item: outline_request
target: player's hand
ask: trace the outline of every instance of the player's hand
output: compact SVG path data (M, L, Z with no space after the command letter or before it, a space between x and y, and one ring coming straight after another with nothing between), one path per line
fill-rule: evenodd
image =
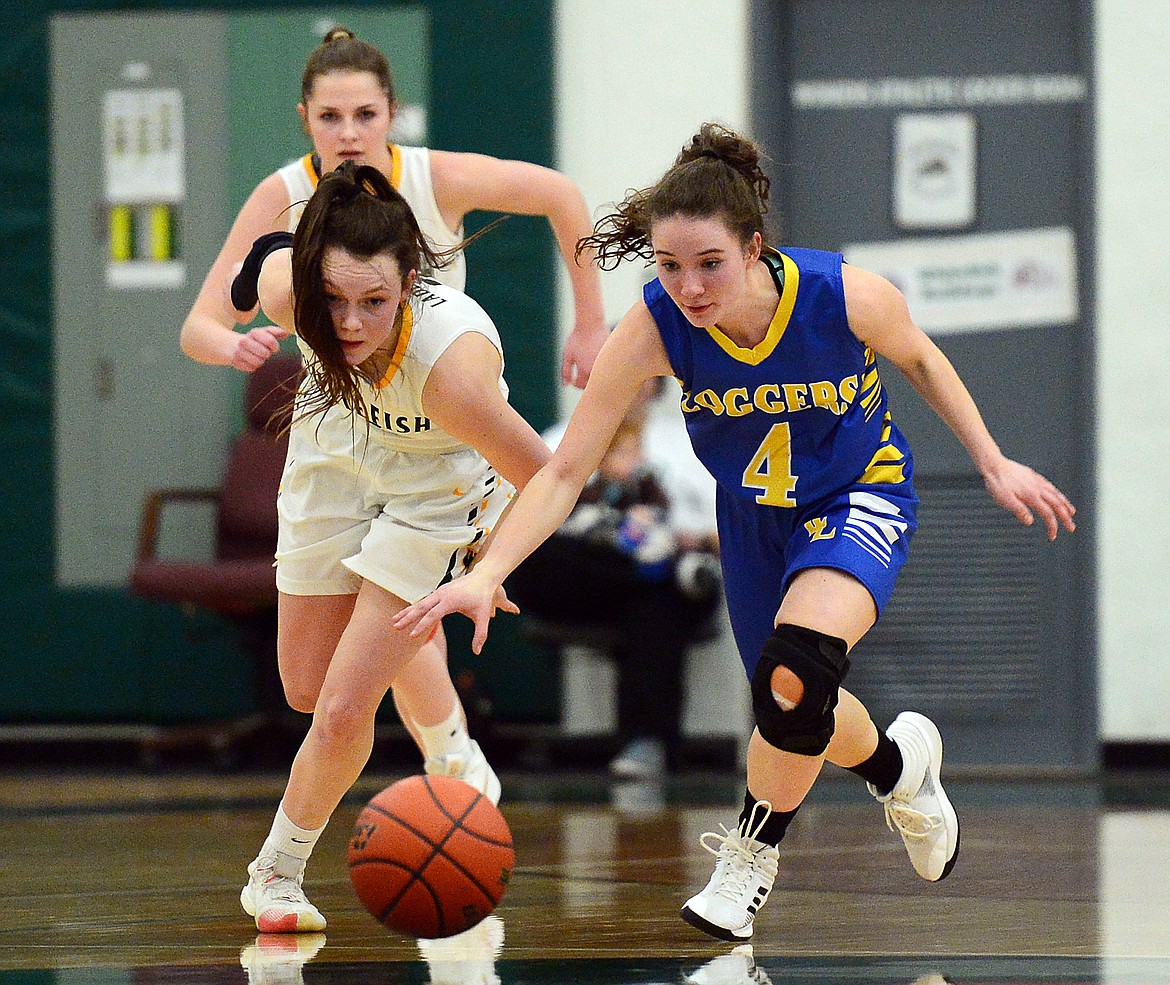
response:
M987 489L997 503L1012 513L1025 525L1032 525L1037 513L1045 524L1049 540L1055 540L1061 526L1070 532L1076 529L1074 518L1076 509L1064 493L1045 477L1029 467L1009 459L1004 459L998 467L984 476Z
M280 327L268 325L255 328L238 336L238 341L230 363L233 368L245 372L253 372L266 362L268 358L279 351L281 340L287 338L290 333Z
M444 585L416 603L400 611L392 623L397 630L408 630L413 638L427 638L444 616L453 612L459 612L473 620L475 626L472 643L473 651L479 655L487 638L490 620L498 610L515 614L521 610L507 597L502 585L493 585L487 578L477 578L474 570L468 574Z
M586 386L595 360L602 346L609 335L609 328L603 323L587 323L579 320L565 342L561 373L563 382L581 389Z

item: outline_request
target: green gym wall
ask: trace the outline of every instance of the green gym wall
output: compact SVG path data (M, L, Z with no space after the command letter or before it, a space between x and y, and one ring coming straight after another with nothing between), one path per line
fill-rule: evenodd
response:
M55 427L86 428L85 420L54 421L54 360L49 23L56 14L201 12L238 19L241 30L229 30L229 66L247 64L255 72L271 73L266 86L249 91L226 84L231 138L228 197L233 212L264 172L246 149L247 139L300 139L292 116L305 52L274 52L263 45L265 25L306 4L236 2L227 10L183 1L126 4L31 0L7 12L0 105L7 144L0 169L0 284L0 435L6 464L0 480L5 515L0 527L0 583L4 584L5 624L0 640L0 723L143 721L167 723L238 714L252 709L252 668L242 662L231 626L211 616L187 613L134 598L121 588L61 588L55 575L54 486ZM553 165L552 3L503 0L420 0L414 4L345 2L345 9L425 9L431 39L427 68L429 146L471 151ZM504 339L513 402L538 430L552 422L556 412L555 246L545 221L515 216L471 248L468 291L495 317ZM453 665L475 670L492 696L500 718L516 721L556 718L556 670L544 656L525 646L513 621L496 628L484 656L472 657L465 620L448 620ZM159 325L177 344L179 325ZM469 233L492 216L469 217ZM204 272L192 270L191 299ZM63 203L87 210L91 202Z

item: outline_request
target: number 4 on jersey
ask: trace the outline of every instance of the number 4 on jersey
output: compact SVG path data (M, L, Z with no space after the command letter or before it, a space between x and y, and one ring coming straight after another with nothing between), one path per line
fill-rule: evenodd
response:
M744 472L742 482L745 487L762 490L761 494L756 496L756 501L763 505L789 507L796 506L795 491L797 479L791 472L790 424L778 423L773 425L759 446Z

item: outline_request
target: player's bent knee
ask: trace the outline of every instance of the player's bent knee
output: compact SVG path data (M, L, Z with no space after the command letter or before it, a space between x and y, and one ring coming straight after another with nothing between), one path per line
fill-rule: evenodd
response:
M319 689L311 691L292 687L286 683L284 687L284 695L287 703L292 710L301 713L311 714L315 709Z
M823 754L834 731L834 711L838 698L838 691L850 666L845 641L805 627L783 624L776 628L762 648L761 657L751 681L752 699L757 728L766 742L784 751L813 756ZM785 668L798 679L804 691L798 703L786 700L783 708L773 687L773 675L777 668Z

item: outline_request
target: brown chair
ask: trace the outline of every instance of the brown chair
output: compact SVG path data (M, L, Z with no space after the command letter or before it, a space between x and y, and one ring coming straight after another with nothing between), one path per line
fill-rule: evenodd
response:
M208 610L234 620L240 626L242 648L254 659L257 673L257 696L261 718L270 718L284 704L276 670L276 617L277 589L273 564L278 528L276 501L287 449L287 432L293 396L302 372L300 357L280 352L249 376L244 391L245 429L232 442L219 489L169 488L148 491L143 504L136 557L130 576L130 589L140 597L180 605L191 610ZM159 556L159 544L165 510L170 504L213 504L215 511L215 543L213 559L205 562ZM209 738L213 746L224 739L219 735Z

